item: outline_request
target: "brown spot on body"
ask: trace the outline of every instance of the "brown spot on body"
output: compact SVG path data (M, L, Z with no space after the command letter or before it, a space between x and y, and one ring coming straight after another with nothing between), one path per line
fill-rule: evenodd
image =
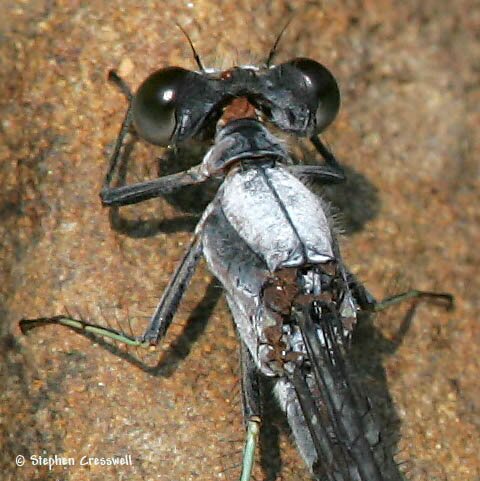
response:
M338 291L334 282L338 275L336 262L330 262L316 266L323 275L332 277L331 282L326 279L322 280L322 292L317 295L310 293L304 293L298 278L305 273L303 268L285 268L277 271L265 282L262 294L263 303L268 310L271 324L263 329L264 342L268 344L271 350L268 354L267 359L272 370L277 371L283 369L283 365L288 362L299 362L303 355L299 352L292 351L283 338L284 332L284 325L294 323L292 316L292 309L293 305L302 306L310 306L314 301L319 301L336 309ZM342 319L345 328L353 328L354 319Z
M257 117L256 111L254 106L250 103L246 97L239 97L233 99L225 108L221 118L220 117L219 124L221 125L225 125L234 120L246 118L251 118L256 119Z

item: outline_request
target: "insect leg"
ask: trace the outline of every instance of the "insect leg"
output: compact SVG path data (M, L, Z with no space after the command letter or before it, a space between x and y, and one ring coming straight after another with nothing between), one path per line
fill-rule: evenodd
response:
M452 294L446 293L440 293L429 291L424 291L413 289L386 298L381 301L377 301L361 282L352 274L347 273L348 283L354 297L361 309L371 312L378 312L397 304L410 299L423 299L442 304L448 310L454 309L454 298Z
M192 277L202 253L202 239L205 222L216 207L222 191L221 187L216 196L205 210L195 229L195 233L185 254L170 280L151 319L149 326L142 336L134 337L119 331L61 315L48 318L28 319L21 320L19 324L23 334L31 329L46 324L58 324L66 326L78 331L84 331L120 341L130 345L145 347L151 345L156 345L166 333L181 300Z
M422 291L413 289L399 294L388 297L379 302L376 302L372 309L376 312L378 312L406 300L413 299L423 299L443 304L447 310L452 310L454 307L454 298L452 294L446 293L439 293L428 291Z
M134 337L117 330L90 323L62 315L47 318L29 319L24 319L19 322L20 327L23 334L34 328L49 324L57 324L72 328L77 331L90 333L113 339L129 345L145 347L157 344L161 338L165 335L185 291L194 272L202 253L201 240L201 232L197 232L193 238L182 260L171 278L151 319L149 327L141 337Z
M345 176L339 171L328 166L320 165L292 165L288 166L288 170L294 175L299 178L306 177L312 178L319 181L324 184L332 184L341 183L345 181Z
M120 154L126 137L131 130L133 120L131 103L133 95L128 86L121 77L113 71L110 71L108 79L116 85L123 92L127 99L128 105L119 133L116 140L114 150L110 159L108 170L104 180L104 189L109 187L113 177L115 169L120 158Z
M173 191L188 185L201 183L208 177L200 172L200 167L194 167L188 170L170 175L150 181L116 187L111 187L111 183L121 157L127 135L133 131L132 101L133 95L130 89L124 80L114 71L110 71L108 79L112 82L120 89L125 96L128 102L127 110L118 135L115 144L114 150L110 159L109 166L104 181L100 196L102 200L103 205L112 206L121 206L140 202L169 193Z
M175 271L162 295L148 327L142 337L142 341L147 342L151 345L156 345L162 337L164 337L176 311L180 301L187 288L202 254L201 233L196 232L182 260Z
M256 365L248 349L243 341L240 341L240 352L242 383L242 401L244 421L247 432L243 454L242 465L242 469L240 481L250 481L254 463L256 447L258 440L261 422L261 409L259 379Z
M128 102L131 102L133 98L133 94L130 88L126 82L121 78L115 70L110 70L108 73L108 80L116 85L119 90L123 93L126 98Z
M324 159L329 166L336 172L337 172L339 177L345 182L346 178L343 167L339 164L332 152L323 144L319 137L315 135L310 138L311 141L315 147L317 151Z
M143 201L170 193L185 186L204 182L207 178L206 174L201 173L200 166L196 166L191 169L144 182L112 188L108 186L103 187L101 193L101 198L103 205L110 206L120 206L138 203Z
M45 325L54 324L62 325L70 328L78 332L83 332L113 339L128 345L135 346L147 347L149 344L137 338L131 336L115 329L109 328L94 324L89 323L80 319L76 319L63 315L59 315L57 316L33 319L23 319L19 321L19 324L22 334L26 335L28 331Z

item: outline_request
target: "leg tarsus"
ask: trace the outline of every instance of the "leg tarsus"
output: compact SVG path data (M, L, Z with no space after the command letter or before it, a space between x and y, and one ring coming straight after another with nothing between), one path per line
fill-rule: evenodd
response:
M425 299L434 302L436 301L444 305L447 310L449 311L454 309L454 296L448 293L439 293L428 291L422 291L413 289L387 298L374 304L373 309L374 312L378 312L406 300L413 299Z
M171 279L162 296L148 328L142 336L134 337L112 328L89 323L82 320L75 319L69 315L61 315L48 318L42 318L20 321L20 328L23 334L34 328L49 324L56 324L68 327L78 332L84 332L101 336L116 340L132 346L146 347L150 345L156 345L166 333L185 291L194 272L202 253L201 240L201 227L197 226L198 231L195 235L185 255Z
M109 328L87 322L62 315L58 315L50 318L22 319L19 323L22 334L25 334L32 329L50 324L59 324L70 328L77 332L92 334L116 340L128 345L142 347L148 347L149 344L144 342L142 338L133 337L113 328Z
M449 293L440 293L429 291L424 291L413 289L386 298L381 301L377 301L374 297L360 281L351 272L347 272L347 276L348 284L357 303L362 310L372 312L379 312L389 307L410 299L415 299L420 300L424 299L443 304L447 310L451 310L455 308L454 296Z
M252 474L254 463L256 446L258 442L259 435L260 429L260 417L253 417L248 420L247 425L247 434L243 453L242 466L242 470L240 478L240 481L250 481Z

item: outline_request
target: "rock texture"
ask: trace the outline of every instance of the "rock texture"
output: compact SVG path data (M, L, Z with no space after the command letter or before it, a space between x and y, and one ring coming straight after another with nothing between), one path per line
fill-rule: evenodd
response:
M167 64L195 68L189 46L174 22L186 28L205 64L221 68L263 60L291 11L298 11L280 44L278 61L298 56L311 56L328 66L338 79L342 93L342 111L325 136L341 161L348 166L349 185L328 190L345 226L344 259L378 298L412 286L455 293L458 308L450 313L422 304L397 351L386 355L409 306L377 316L374 326L363 328L359 354L373 398L377 401L409 480L479 481L479 295L479 192L478 139L480 92L478 83L480 8L474 0L447 3L380 0L312 3L300 1L252 2L248 0L221 2L215 0L90 2L37 0L30 2L4 1L0 23L0 176L2 188L0 194L0 292L1 336L0 471L4 480L143 480L237 479L243 439L236 353L237 342L221 290L202 265L164 345L153 353L92 342L66 329L49 327L21 337L18 319L63 312L141 332L188 241L206 195L193 191L122 210L116 217L101 207L98 196L108 157L125 111L125 99L105 80L108 70L114 68L135 88L152 71ZM270 402L266 422L261 465L256 466L256 479L310 479L290 442L283 418ZM130 180L157 176L160 151L140 144L134 152ZM28 459L24 467L15 467L15 455L74 457L76 466L34 467ZM130 454L134 466L79 466L82 456L103 457ZM175 171L180 166L161 164L161 170Z

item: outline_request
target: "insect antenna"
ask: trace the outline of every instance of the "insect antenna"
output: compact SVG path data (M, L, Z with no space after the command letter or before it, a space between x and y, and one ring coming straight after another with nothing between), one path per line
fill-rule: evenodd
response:
M269 68L277 52L277 47L285 31L290 24L293 19L295 15L296 14L292 14L289 18L280 32L277 37L271 49L265 62L265 67Z
M189 43L190 46L195 60L197 65L202 72L205 72L205 69L201 60L197 52L189 35L188 34L180 24L176 23L176 25L182 32L186 38Z

